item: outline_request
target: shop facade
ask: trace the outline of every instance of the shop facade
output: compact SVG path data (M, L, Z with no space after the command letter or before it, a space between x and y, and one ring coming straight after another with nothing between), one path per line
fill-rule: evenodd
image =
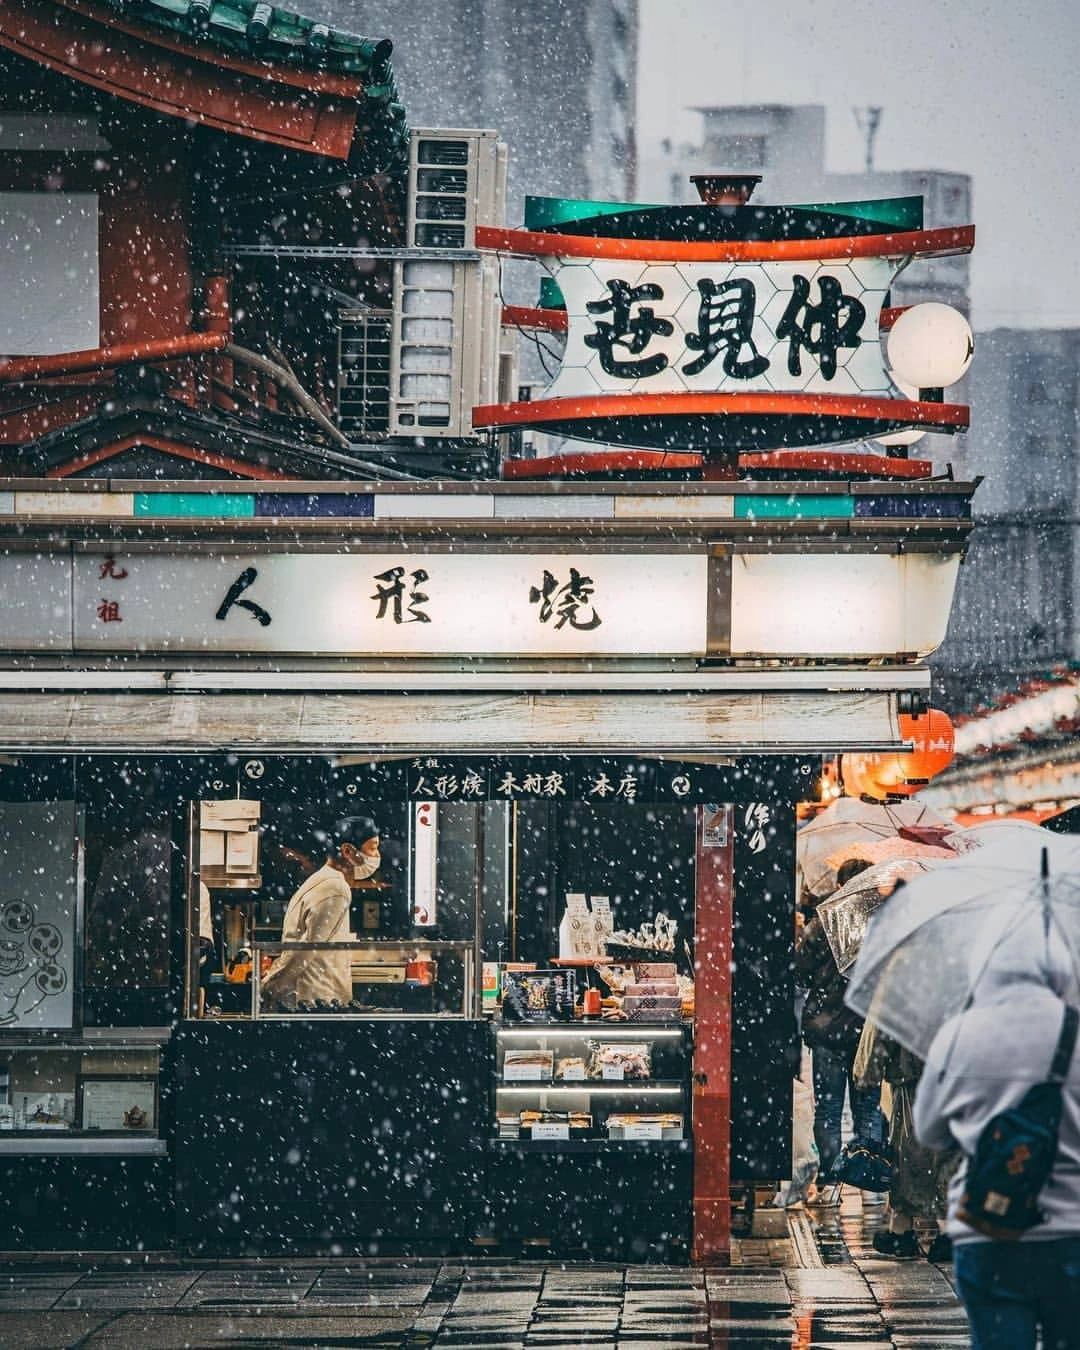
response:
M729 1241L732 1185L785 1176L790 1155L795 804L813 794L819 754L899 746L898 714L926 706L925 654L942 639L966 531L970 487L934 480L918 484L657 484L380 486L323 499L317 485L287 485L306 518L185 484L183 506L167 484L12 484L2 557L4 670L0 674L5 1023L0 1032L9 1083L0 1157L12 1196L3 1241L10 1247L175 1247L198 1250L463 1250L537 1240L564 1252L722 1260ZM596 976L583 967L552 967L567 895L608 896L616 929L638 931L661 911L676 923L670 961L694 1000L661 1021L510 1020L485 1008L480 971L496 962L563 971L579 998ZM298 852L341 818L372 820L380 833L380 868L353 885L348 924L353 1000L274 1009L253 988L279 951ZM601 1059L645 1047L629 1078L606 1077Z

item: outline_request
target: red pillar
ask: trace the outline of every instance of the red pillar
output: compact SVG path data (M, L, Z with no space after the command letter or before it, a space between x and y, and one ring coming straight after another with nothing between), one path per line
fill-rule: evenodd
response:
M733 867L733 824L730 806L702 806L697 809L695 953L695 1038L693 1074L694 1204L692 1259L695 1264L729 1264L731 1237L730 1175Z

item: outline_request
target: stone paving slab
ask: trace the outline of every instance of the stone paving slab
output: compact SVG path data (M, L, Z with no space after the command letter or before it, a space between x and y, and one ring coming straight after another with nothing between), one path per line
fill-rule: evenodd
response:
M116 1350L184 1350L188 1347L270 1344L276 1342L314 1346L400 1346L411 1325L409 1319L308 1316L300 1319L280 1320L274 1317L220 1317L202 1314L152 1314L130 1313L104 1324L81 1343L89 1347L112 1347Z
M803 1223L810 1236L815 1221L825 1266L792 1268L789 1251L779 1249L768 1264L705 1270L559 1262L480 1262L343 1258L321 1261L101 1261L24 1261L0 1265L0 1347L106 1346L176 1350L180 1347L294 1345L395 1347L399 1350L576 1350L672 1350L713 1345L738 1350L960 1350L968 1345L965 1321L946 1268L891 1261L874 1252L870 1240L881 1220L879 1208L864 1216L858 1200L845 1195L843 1208Z
M197 1276L195 1272L171 1275L148 1275L134 1276L111 1272L99 1275L90 1274L83 1277L56 1302L55 1307L62 1310L117 1310L150 1306L175 1307L195 1282Z
M0 1278L0 1311L44 1311L49 1309L82 1277L77 1273L38 1273L30 1271L20 1271Z

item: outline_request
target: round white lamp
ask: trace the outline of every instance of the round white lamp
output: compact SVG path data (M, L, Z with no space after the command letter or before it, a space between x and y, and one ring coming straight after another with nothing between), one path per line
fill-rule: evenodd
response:
M960 380L970 365L974 349L973 334L966 317L950 306L935 301L914 305L899 316L888 335L887 352L890 365L898 378L918 389L941 389Z
M891 447L898 446L910 446L926 436L926 430L918 426L905 429L884 434L874 438L878 444ZM909 401L918 401L919 391L916 387L899 379L892 373L893 382Z

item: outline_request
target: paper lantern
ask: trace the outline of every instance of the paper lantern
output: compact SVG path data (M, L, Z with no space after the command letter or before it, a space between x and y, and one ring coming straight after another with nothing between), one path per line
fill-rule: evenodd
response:
M898 719L901 738L912 743L911 753L845 754L841 760L845 788L848 794L883 800L890 796L909 796L920 790L929 780L949 766L954 757L955 737L953 725L948 715L940 710L932 709L920 716L900 714Z
M972 330L965 317L952 307L938 302L925 302L905 310L890 330L887 341L887 352L890 365L896 376L919 389L941 388L956 383L967 372L974 350Z
M888 433L874 438L878 444L891 447L896 446L909 446L916 443L926 435L925 427L911 427L906 429ZM918 388L899 379L892 372L892 379L902 394L910 401L918 401L920 392Z

